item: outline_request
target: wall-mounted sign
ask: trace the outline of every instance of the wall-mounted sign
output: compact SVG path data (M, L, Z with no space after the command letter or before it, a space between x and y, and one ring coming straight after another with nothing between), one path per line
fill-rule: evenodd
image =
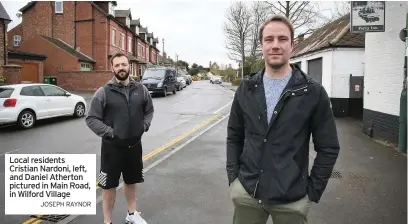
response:
M350 24L350 32L354 33L373 32L385 32L385 1L351 1Z
M360 85L355 85L355 91L358 92L360 91Z

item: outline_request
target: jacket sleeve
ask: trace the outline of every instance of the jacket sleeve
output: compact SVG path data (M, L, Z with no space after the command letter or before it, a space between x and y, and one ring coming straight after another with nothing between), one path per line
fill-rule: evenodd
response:
M239 165L239 158L243 150L245 134L244 125L244 120L243 113L241 107L239 103L239 92L242 91L242 83L236 91L231 107L227 128L227 144L226 149L227 153L226 168L228 177L229 185L238 177Z
M103 114L105 103L105 98L106 100L105 93L103 87L100 87L95 93L91 100L90 105L86 119L86 123L89 128L96 134L101 137L109 137L113 138L113 129L105 124L103 121Z
M143 117L144 129L146 133L149 129L151 125L151 122L153 118L154 112L154 108L152 99L150 93L149 93L147 88L143 85L142 85L144 89L144 100L145 104L144 109L144 119Z
M327 185L337 159L340 148L337 133L335 120L330 105L330 100L324 87L321 86L319 100L316 110L312 118L312 131L314 148L317 153L310 174L308 188L308 194L311 201L318 203Z

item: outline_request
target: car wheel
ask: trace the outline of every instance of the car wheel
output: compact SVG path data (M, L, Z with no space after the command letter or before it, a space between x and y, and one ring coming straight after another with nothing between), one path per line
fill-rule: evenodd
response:
M163 95L163 97L166 97L167 95L167 88L164 88Z
M84 116L85 112L85 107L83 103L77 103L74 110L74 116L76 117L80 117Z
M24 110L19 114L17 122L20 127L24 129L28 129L33 127L36 121L36 117L34 113L30 110Z
M174 89L172 93L175 94L176 94L177 90L175 85L174 88Z

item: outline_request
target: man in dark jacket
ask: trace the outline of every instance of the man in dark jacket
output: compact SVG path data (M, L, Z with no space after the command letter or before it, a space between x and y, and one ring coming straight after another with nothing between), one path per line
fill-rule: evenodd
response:
M151 97L146 87L129 77L129 61L126 55L119 53L111 58L112 71L115 77L106 84L98 89L92 99L86 122L89 128L96 134L102 138L101 149L101 164L98 185L102 189L104 220L105 223L111 223L111 216L116 196L116 188L119 184L120 175L123 174L125 196L128 204L128 210L126 218L126 223L131 224L147 224L137 211L136 204L136 184L144 181L142 171L143 167L141 138L144 132L148 131L153 117L154 109Z
M283 16L275 15L266 21L261 28L259 37L265 62L265 68L261 71L247 80L242 81L236 92L232 105L228 124L227 137L227 162L226 166L230 188L231 197L235 207L233 220L233 224L265 224L271 215L274 224L306 224L309 210L312 202L318 203L325 189L338 156L339 146L335 122L330 105L330 100L323 86L302 72L300 68L289 63L294 46L294 30L289 20ZM309 144L311 135L313 136L314 148L317 154L309 176Z

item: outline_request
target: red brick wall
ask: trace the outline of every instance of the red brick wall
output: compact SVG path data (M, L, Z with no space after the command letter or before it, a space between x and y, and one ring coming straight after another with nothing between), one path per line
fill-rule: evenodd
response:
M121 37L120 33L126 34L126 30L123 27L116 23L116 21L109 19L109 54L114 54L118 52L123 52L125 51L121 49ZM116 29L116 46L114 46L113 47L111 37L112 39L112 30L115 29ZM125 41L126 43L126 39L125 37ZM126 49L126 45L125 43L125 47Z
M105 84L111 79L112 79L113 75L111 71L68 71L64 72L59 72L58 77L58 85L63 88L69 90L87 90L96 91L100 87Z
M21 23L15 27L9 31L8 31L7 35L8 41L8 49L13 49L18 50L18 45L16 48L14 45L14 35L20 35L22 37L23 34L22 23Z
M22 28L23 30L22 43L29 40L34 36L39 35L52 36L52 28L53 2L37 1L35 5L25 12L22 17Z
M9 59L9 63L10 65L22 63L33 63L38 64L38 79L41 84L43 82L44 72L44 65L42 61L28 60L11 59Z
M76 39L77 43L76 47L77 51L83 52L85 54L93 58L94 58L93 39L94 35L94 24L100 21L92 21L93 17L93 9L92 5L87 2L82 2L78 1L76 8L76 21L78 21L76 24Z
M110 30L107 17L97 9L93 8L94 22L95 29L94 40L94 50L95 54L93 58L97 61L95 65L94 70L107 70L109 69L108 58L108 51L110 44L110 40L111 30Z
M46 40L39 36L37 36L30 39L31 40L24 41L20 47L20 50L29 52L33 52L45 55L49 57L44 61L44 65L43 72L45 76L55 76L60 70L69 71L76 70L80 70L80 64L77 59L70 54L62 50Z
M63 1L63 13L56 14L55 11L55 2L51 3L52 12L48 15L52 17L52 25L53 23L52 30L53 35L52 37L56 39L60 39L65 42L72 46L75 46L75 13L73 13L75 10L75 2L73 1ZM39 3L37 2L36 6Z
M0 66L2 68L4 77L6 77L8 85L9 84L16 84L20 83L20 76L21 66L15 65L2 65L4 66Z
M5 65L7 64L7 33L6 35L7 29L7 25L3 22L5 21L0 20L0 65ZM0 66L0 75L3 74L3 68Z

